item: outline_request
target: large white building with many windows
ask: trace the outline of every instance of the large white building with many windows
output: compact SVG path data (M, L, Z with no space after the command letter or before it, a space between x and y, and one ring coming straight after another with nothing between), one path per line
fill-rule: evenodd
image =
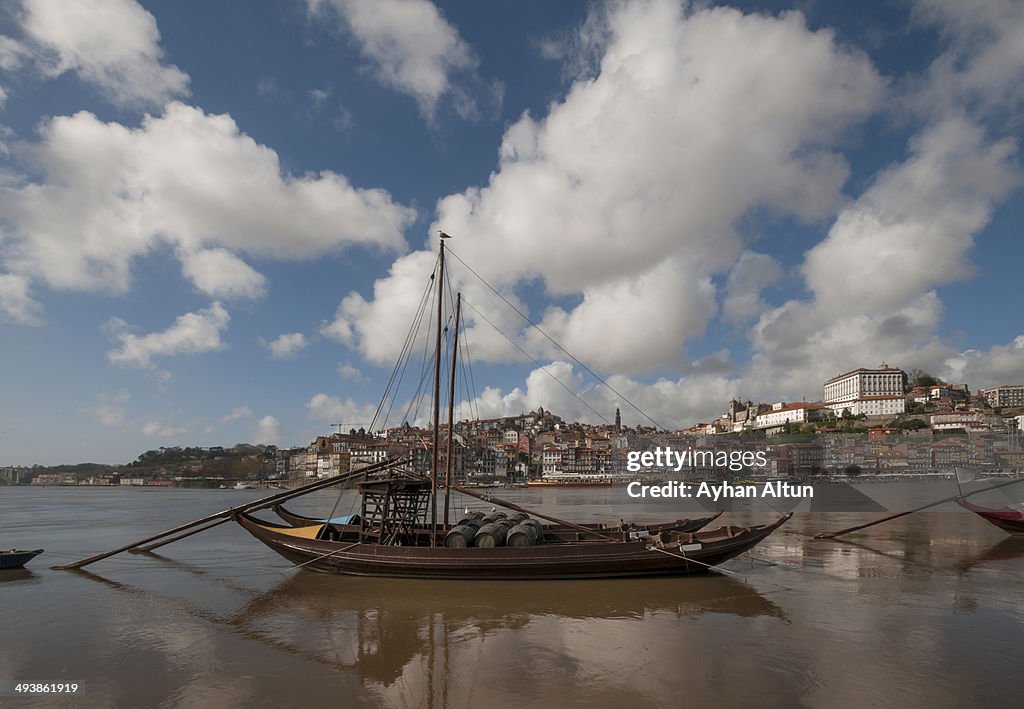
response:
M902 370L889 366L884 362L876 369L861 368L834 377L824 383L824 404L838 415L842 415L847 410L853 415L897 415L905 412L905 397L906 375Z
M995 407L1017 407L1024 406L1024 385L1004 385L980 390L982 395L990 406Z

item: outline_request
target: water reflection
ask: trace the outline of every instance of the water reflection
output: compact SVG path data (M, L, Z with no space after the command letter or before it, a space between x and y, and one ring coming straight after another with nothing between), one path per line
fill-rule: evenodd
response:
M1001 562L1024 558L1024 537L1008 537L976 554L963 559L956 564L955 569L961 573L967 573L973 568L986 565L995 562Z
M39 581L39 576L30 570L21 568L13 569L0 570L0 583L19 581Z
M484 682L506 683L511 675L496 658L504 657L530 674L560 673L572 676L593 671L583 667L610 662L608 678L628 687L635 672L643 671L642 655L610 653L616 645L622 648L680 643L679 624L709 616L787 620L781 608L749 585L728 577L712 576L675 579L539 582L460 583L347 577L298 572L222 615L191 603L177 609L293 657L355 675L364 686L378 689L387 704L421 703L427 706L461 706L469 697L461 692L476 671L496 673ZM163 595L81 570L76 575L132 595ZM171 565L205 582L222 583L207 571L179 561ZM672 657L661 659L666 669L672 666ZM487 695L491 689L476 687L477 694Z

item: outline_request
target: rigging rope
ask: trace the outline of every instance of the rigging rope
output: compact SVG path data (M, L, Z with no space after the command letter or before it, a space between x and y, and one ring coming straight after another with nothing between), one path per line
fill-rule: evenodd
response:
M446 252L456 259L509 307L522 317L528 323L557 348L564 353L583 369L614 393L635 410L660 429L667 430L667 428L659 423L625 396L614 388L604 379L597 374L550 336L517 307L467 264L449 247Z
M607 424L611 423L572 389L551 373L545 366L535 359L510 337L503 332L474 306L463 297L463 303L469 307L480 317L492 327L525 356L529 359L564 389L577 399L593 413L599 418Z

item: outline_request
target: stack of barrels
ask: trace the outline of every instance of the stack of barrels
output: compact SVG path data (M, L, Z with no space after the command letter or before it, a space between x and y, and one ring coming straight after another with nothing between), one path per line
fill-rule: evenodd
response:
M495 512L485 515L480 512L474 512L459 520L446 536L445 547L462 548L473 546L483 548L491 548L500 546L523 547L536 545L543 541L543 527L538 521L521 512L508 513L504 512Z

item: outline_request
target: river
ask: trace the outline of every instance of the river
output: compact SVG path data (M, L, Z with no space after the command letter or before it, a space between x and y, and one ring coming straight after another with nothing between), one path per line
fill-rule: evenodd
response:
M1019 661L1024 652L1024 538L1013 538L953 504L908 516L850 535L846 542L814 540L813 535L882 516L851 512L801 512L751 553L726 565L733 574L647 580L512 582L446 582L339 577L294 569L231 522L164 548L157 554L123 554L76 572L50 570L51 565L73 561L265 494L260 491L160 489L1 487L0 548L46 548L24 571L0 572L0 704L15 706L154 707L269 707L317 705L351 707L676 707L684 706L947 707L1015 703L1024 693ZM576 521L674 519L667 508L629 499L622 488L501 491L509 499ZM956 492L952 483L857 485L891 510L905 509ZM24 697L13 690L18 682L76 683L75 694ZM339 500L337 492L321 491L291 503L295 511L323 515ZM722 516L723 524L767 523L774 514L741 509ZM354 493L343 494L337 512L353 511ZM975 499L999 505L1001 497L993 491Z

